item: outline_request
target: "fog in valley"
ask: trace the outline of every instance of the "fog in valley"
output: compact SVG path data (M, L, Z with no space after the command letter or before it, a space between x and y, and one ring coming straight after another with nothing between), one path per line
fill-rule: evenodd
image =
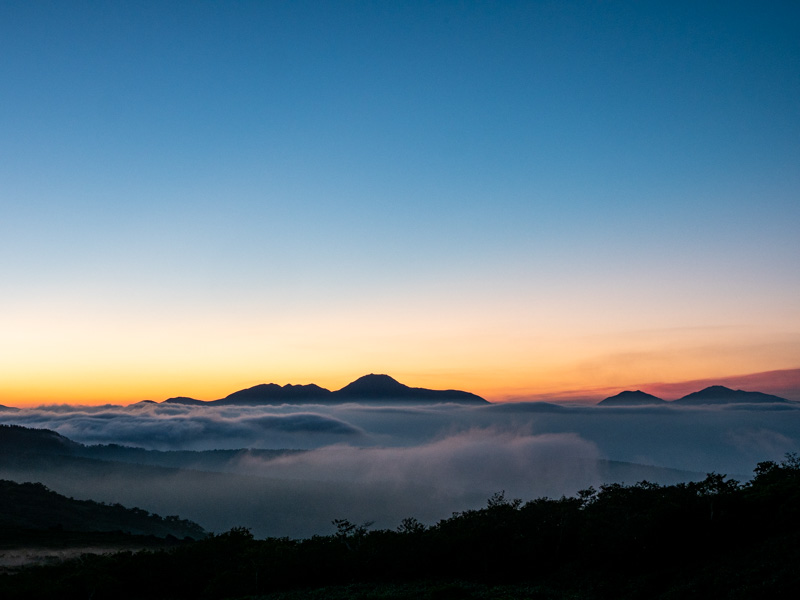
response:
M453 404L403 405L201 406L173 404L141 403L125 407L48 406L0 413L2 423L49 429L84 445L115 444L161 451L122 459L92 452L63 456L4 455L0 477L20 481L40 481L55 491L75 497L135 506L164 515L179 514L215 532L246 525L255 535L300 537L333 532L332 520L344 518L356 523L373 522L373 527L395 528L407 516L432 524L456 511L480 507L496 491L527 500L542 496L557 497L612 481L632 483L645 479L666 484L700 478L712 471L747 480L758 461L779 460L800 446L800 413L795 405L732 405L713 407L585 407L532 403L461 406ZM183 468L163 466L163 452L242 448L303 450L289 453L229 453L180 454Z

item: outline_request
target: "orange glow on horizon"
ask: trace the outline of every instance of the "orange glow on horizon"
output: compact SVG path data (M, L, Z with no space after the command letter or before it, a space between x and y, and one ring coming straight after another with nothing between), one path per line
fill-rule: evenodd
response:
M800 369L784 369L771 371L694 379L675 380L671 382L645 381L631 381L598 386L588 382L581 386L570 386L551 381L527 382L520 377L505 380L510 385L491 379L480 379L477 375L438 373L420 374L374 370L369 372L388 374L405 385L432 389L456 389L474 393L492 402L598 400L626 389L642 389L669 400L710 385L724 385L749 389L800 399ZM22 408L52 404L97 405L107 404L126 405L145 400L162 401L170 397L185 396L207 401L222 398L236 391L263 383L292 384L316 384L333 391L368 373L363 372L356 375L317 377L284 377L242 378L231 380L215 378L210 373L203 377L161 378L144 382L140 379L119 379L93 380L93 387L79 385L80 381L73 381L73 386L58 387L52 381L48 384L7 386L0 390L0 404Z
M506 300L508 304L483 313L480 303L423 314L422 307L405 306L357 307L337 313L294 314L266 317L256 310L231 317L190 307L183 313L176 308L164 313L106 313L96 306L70 306L65 314L53 312L48 320L36 312L0 315L4 341L0 353L4 372L0 380L0 405L27 406L48 403L93 404L128 404L147 399L158 401L181 395L209 401L260 383L295 384L315 383L333 391L368 373L384 373L411 387L467 390L494 402L601 394L656 382L680 382L796 368L800 362L800 336L789 329L758 327L671 327L620 330L605 324L589 326L589 317L561 318L547 328L548 319Z

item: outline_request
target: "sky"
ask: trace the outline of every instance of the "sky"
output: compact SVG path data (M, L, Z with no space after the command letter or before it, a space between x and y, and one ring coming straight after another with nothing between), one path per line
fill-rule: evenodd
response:
M311 383L336 389L366 373L387 373L412 386L466 389L494 401L728 377L800 368L800 103L800 8L795 2L664 3L502 2L33 2L0 1L0 403L18 406L58 402L96 404L185 395L209 400L258 383Z

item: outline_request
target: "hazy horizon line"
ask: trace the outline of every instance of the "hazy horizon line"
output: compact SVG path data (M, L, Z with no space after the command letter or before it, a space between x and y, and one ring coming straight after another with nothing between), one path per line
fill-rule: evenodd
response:
M610 386L582 388L552 392L509 396L502 402L518 402L567 401L577 403L594 403L623 391L639 390L669 401L673 401L686 395L713 385L720 385L733 388L740 386L755 386L745 391L756 391L777 395L787 399L800 401L800 368L791 368L756 372L738 375L699 378L674 382L654 382L634 383L622 386Z
M456 385L443 388L422 388L426 389L457 390L473 393L494 404L529 402L566 402L578 404L593 404L603 399L627 390L639 390L671 401L713 385L721 385L726 387L751 386L747 391L756 391L773 394L787 399L800 401L800 368L791 368L757 372L745 374L703 378L671 382L643 382L620 385L566 389L546 392L502 394L484 396L467 388ZM208 402L220 399L214 398L206 400L193 396L179 395L168 396L160 400L144 398L126 403L117 403L112 399L102 402L65 402L54 398L51 402L21 403L15 404L13 400L0 399L0 405L16 408L32 408L49 405L88 406L100 406L105 404L119 406L128 406L142 402L162 402L170 398L187 397ZM231 391L231 393L265 384L302 386L307 385L319 385L314 382L281 384L270 381L263 382ZM392 378L409 387L424 387L403 382L388 374ZM330 389L320 385L324 389Z

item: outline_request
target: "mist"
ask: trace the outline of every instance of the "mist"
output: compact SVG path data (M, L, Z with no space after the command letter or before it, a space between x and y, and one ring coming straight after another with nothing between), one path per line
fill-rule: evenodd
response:
M449 498L468 497L476 494L483 499L500 489L522 496L559 494L596 477L595 461L600 456L594 445L573 434L550 434L534 435L518 431L505 431L492 428L470 430L417 446L396 448L358 448L340 445L268 460L246 457L240 460L239 467L263 476L280 478L381 485L399 490L410 482L433 490L437 497Z
M366 448L339 445L266 461L246 456L236 462L228 473L215 473L107 463L101 466L79 458L55 467L49 460L33 461L2 467L0 477L15 479L28 475L69 496L142 507L160 514L175 514L197 521L214 532L237 526L247 526L257 535L299 537L332 532L332 519L346 518L356 522L372 522L375 527L396 528L403 518L412 516L430 525L456 511L483 506L491 495L500 490L517 497L561 496L600 482L594 445L571 434L532 435L521 432L475 429L414 447Z
M142 403L126 407L46 406L0 414L2 422L53 430L84 444L120 444L159 450L192 450L251 448L304 450L272 458L245 452L223 466L203 467L202 460L191 470L73 458L57 461L34 458L4 459L0 477L22 481L40 481L54 490L73 497L137 506L163 515L178 514L216 532L243 525L259 536L301 537L332 532L331 520L345 518L357 523L372 522L374 527L394 528L407 516L431 525L454 512L484 506L491 494L501 491L524 500L571 495L581 489L614 481L632 484L643 479L663 483L697 479L712 471L747 480L758 461L779 460L800 448L800 414L795 406L651 407L625 408L559 406L542 402L468 407L448 404L418 406L332 405L218 407Z
M480 406L441 404L418 406L378 406L361 404L253 406L192 406L173 404L140 403L130 406L81 407L58 405L0 413L0 422L50 429L84 444L120 444L159 450L195 450L253 448L278 449L315 449L345 446L356 448L421 446L470 430L491 428L534 434L573 434L594 445L600 458L694 471L711 471L748 475L760 460L780 460L786 453L800 450L800 409L794 405L741 405L694 407L582 407L537 403L500 404Z

